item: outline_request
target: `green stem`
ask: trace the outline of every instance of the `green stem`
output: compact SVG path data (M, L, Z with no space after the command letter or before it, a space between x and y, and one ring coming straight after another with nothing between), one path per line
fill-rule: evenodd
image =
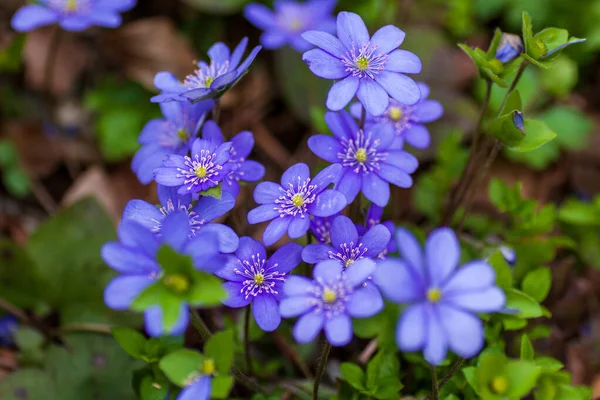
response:
M245 358L247 367L247 371L250 376L254 375L253 374L251 358L249 349L250 345L249 332L251 312L251 303L246 309L245 315L244 326L244 344Z
M260 393L265 394L268 392L255 382L250 379L245 375L234 365L232 365L231 372L236 381L254 393ZM207 341L212 335L209 329L197 311L192 309L190 313L192 326L196 329L201 336L203 341Z
M464 358L460 358L454 362L450 368L450 369L439 382L437 386L438 391L442 389L460 369L466 360ZM433 393L431 393L425 400L429 400L433 399Z
M507 101L509 97L512 92L516 87L529 63L530 62L524 61L523 61L520 66L516 76L508 90L498 111L498 116L506 104Z
M313 391L313 400L318 400L318 395L320 383L325 370L326 363L331 349L331 344L326 341L321 354L315 377Z
M437 375L436 368L434 365L430 365L431 369L432 383L432 396L433 400L437 400L439 399L439 395L438 391L439 391Z

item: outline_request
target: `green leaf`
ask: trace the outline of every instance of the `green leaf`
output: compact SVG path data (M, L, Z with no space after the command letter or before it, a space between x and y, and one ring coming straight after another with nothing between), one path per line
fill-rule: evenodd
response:
M222 185L221 183L209 189L198 193L199 195L212 197L217 199L221 199L222 195Z
M399 393L403 386L398 377L388 377L380 379L376 384L375 389L371 391L372 395L377 399L386 399L395 400L399 398Z
M205 306L205 307L218 305L227 297L227 293L223 287L221 280L217 277L213 275L199 271L195 271L193 277L192 285L186 298L191 305Z
M4 169L3 174L3 182L6 188L10 194L18 198L22 198L26 196L30 193L30 182L29 178L25 172L17 165L10 168Z
M345 362L340 365L340 369L341 375L350 385L356 389L361 390L365 390L365 375L362 369L357 365L349 362Z
M248 0L185 0L186 3L206 13L210 14L225 15L229 15L234 14L242 10L244 5L250 1Z
M130 307L132 310L139 311L143 311L152 306L160 306L162 313L162 320L164 331L169 332L177 322L181 314L184 300L173 293L159 282L145 288L132 303Z
M33 308L44 303L45 294L42 280L39 277L36 266L25 250L12 241L0 239L0 254L2 254L2 266L0 269L0 292L3 298L19 307L26 308Z
M509 289L504 292L506 292L507 298L505 307L508 309L518 310L518 314L516 314L519 318L526 319L541 317L544 313L542 308L536 300L528 295L516 289Z
M221 374L228 374L233 363L234 353L234 336L232 330L225 330L214 334L206 343L204 351L206 357L214 360L217 371Z
M509 95L505 104L503 108L500 112L500 115L505 115L510 114L514 111L523 111L523 106L519 90L513 90Z
M533 360L535 355L534 349L528 335L524 334L523 333L521 340L520 354L520 358L523 360Z
M542 41L547 46L547 52L559 46L564 44L568 41L569 37L568 31L564 29L554 28L546 28L536 34L534 38Z
M593 129L593 123L587 115L575 107L563 106L556 106L547 111L539 116L539 120L545 123L551 130L557 134L556 141L562 148L573 150L579 150L585 148L588 144L589 135Z
M525 141L525 135L523 125L523 116L521 112L515 110L497 118L490 123L487 129L487 132L499 140L501 143L510 148L515 148L520 146Z
M469 366L471 367L466 367L461 370L468 384L475 390L477 390L477 385L476 374L477 368L475 367Z
M500 251L495 251L488 259L488 263L494 268L496 275L496 283L500 288L504 290L512 288L512 271L510 267L507 263L504 257Z
M523 361L525 360L516 361L512 360L507 363L506 373L509 383L509 387L506 395L518 398L525 397L534 387L541 372L541 368L535 365L534 361Z
M0 393L2 396L2 400L17 400L30 399L35 400L39 399L48 400L78 400L72 397L69 399L57 391L53 382L48 372L34 369L29 369L25 368L3 378L0 382Z
M555 61L553 68L547 69L542 69L540 72L540 76L542 84L547 91L551 94L558 97L565 97L569 95L577 83L579 76L577 63L562 53ZM549 125L560 137L560 133L556 128Z
M168 382L156 382L152 375L146 375L142 380L140 384L140 400L168 400L167 395L169 394L170 390Z
M110 328L113 336L119 345L131 356L141 360L146 351L146 344L147 340L141 333L131 328L120 327Z
M179 253L167 245L162 245L157 254L157 262L167 274L186 274L194 270L192 259L190 256Z
M541 368L542 373L552 373L557 372L564 368L564 365L559 361L551 357L539 357L535 359L535 364Z
M555 138L556 134L541 121L531 120L527 119L525 122L525 138L519 146L511 148L513 150L519 152L525 152L530 151L539 147Z
M542 267L529 272L525 277L522 283L522 291L527 294L537 301L542 302L547 296L550 290L552 282L552 276L550 271L547 267Z
M32 328L24 326L21 326L14 334L14 338L15 342L19 349L25 352L35 352L39 351L44 343L44 336L36 330Z
M212 378L211 385L211 397L218 399L224 399L228 398L230 392L232 387L233 387L234 381L233 377L220 375L221 376L216 376Z
M398 374L399 376L400 367L398 359L394 352L388 352L380 351L367 363L366 384L367 389L372 390L380 387L380 381L389 378L393 378L397 380Z
M183 388L190 380L200 376L199 369L205 357L200 353L196 351L188 349L181 349L167 355L160 360L159 367L163 371L170 381Z
M522 34L526 53L529 53L533 38L533 27L532 23L531 18L525 10L522 15Z

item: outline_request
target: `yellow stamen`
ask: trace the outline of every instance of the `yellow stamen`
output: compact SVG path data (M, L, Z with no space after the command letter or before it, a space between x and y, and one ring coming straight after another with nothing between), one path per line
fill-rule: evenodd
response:
M355 159L360 163L364 163L367 159L367 152L365 148L360 148L356 151L355 155Z
M495 377L494 377L491 383L491 388L494 393L499 394L503 394L507 392L509 384L508 379L504 376L497 376Z
M441 290L436 288L432 288L427 291L427 298L431 303L435 303L441 300L442 294Z
M265 278L264 278L263 274L259 273L255 275L253 279L255 283L255 284L260 285L264 282Z
M354 263L355 260L351 259L349 259L345 261L345 267L349 267L350 265Z
M304 203L304 199L301 194L296 193L292 198L292 203L295 207L300 208Z
M179 274L173 274L165 277L164 281L165 285L175 293L179 295L187 292L190 287L190 283L187 277L183 275Z
M195 168L195 174L198 178L202 178L206 177L207 173L207 168L203 166L199 166Z
M332 303L336 301L337 297L337 296L336 292L330 289L325 289L323 295L322 294L322 299L327 303Z
M370 63L369 62L368 58L364 57L365 56L361 56L357 58L355 62L357 68L362 71L368 69Z
M189 135L186 129L180 128L177 132L177 137L181 140L183 141L188 139L189 137Z
M76 10L77 8L77 0L68 0L65 6L65 10L68 12L72 12Z
M211 84L214 82L215 78L216 77L207 77L205 80L205 86L206 88L210 88Z
M403 114L401 109L398 107L390 107L389 113L390 119L396 122L400 120L401 119Z
M215 374L216 368L214 360L210 359L206 359L201 363L200 370L203 375L211 375Z

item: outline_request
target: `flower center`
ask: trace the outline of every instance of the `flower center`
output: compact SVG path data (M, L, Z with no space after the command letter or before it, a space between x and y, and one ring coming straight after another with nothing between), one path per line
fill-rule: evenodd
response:
M65 6L65 10L68 12L71 12L76 10L77 8L77 0L67 0L67 2Z
M207 172L207 168L204 166L200 165L195 168L195 174L198 178L202 178L206 177Z
M345 267L349 267L354 262L363 258L368 249L361 243L357 245L353 242L347 243L342 243L339 248L337 252L329 251L328 254L329 258L340 261Z
M89 7L89 0L48 0L48 6L52 9L56 10L60 12L69 13L73 13L84 9Z
M395 122L397 122L401 119L403 114L401 109L398 107L390 107L389 114L391 120Z
M182 295L188 291L190 287L190 283L187 277L181 274L174 274L168 275L164 278L164 284L174 293L178 295Z
M224 64L217 64L213 62L209 65L200 62L200 67L191 74L187 76L183 82L183 85L189 88L204 88L202 89L210 88L215 79L227 72L229 68L229 59Z
M237 260L241 267L233 269L236 274L246 278L242 283L243 286L241 290L246 299L250 296L255 297L262 293L275 295L279 293L275 285L285 282L286 273L282 273L277 270L278 264L275 264L266 269L266 259L261 259L259 254L251 255L251 260Z
M377 45L372 45L368 43L358 49L355 43L352 43L352 47L341 59L347 71L360 78L368 77L374 79L377 74L384 69L387 62L388 54L379 52Z
M206 88L210 88L211 84L213 83L216 78L211 76L209 77L207 77L205 81L205 86Z
M277 210L280 214L281 218L288 215L295 216L299 214L302 216L307 212L307 206L316 200L316 196L313 192L316 186L310 185L310 177L307 180L300 184L295 184L289 183L287 190L282 187L279 188L282 194L275 202L278 206Z
M187 190L191 190L194 186L206 183L210 183L204 187L204 190L217 185L220 180L218 177L223 166L215 163L216 154L206 149L204 149L192 157L186 156L184 158L184 164L186 168L177 168L178 174L175 176L179 178L184 178L184 184L187 188Z
M379 139L371 141L370 134L365 135L361 129L354 139L342 139L341 143L344 150L336 155L344 167L349 167L353 169L355 173L363 172L364 173L369 173L375 170L379 169L379 162L387 159L388 153L379 152L378 147L380 143Z
M302 29L304 25L302 19L295 17L291 17L291 18L288 25L290 30L294 32L298 32L298 31L302 30Z
M186 129L182 128L181 128L177 130L177 137L182 141L184 141L188 139L189 137L189 135Z
M198 214L193 210L193 204L182 204L180 200L177 200L177 208L173 199L168 199L165 207L158 207L161 214L161 218L150 220L155 224L152 228L152 232L159 234L162 228L162 223L165 217L171 213L175 211L185 211L188 215L190 227L190 237L193 237L198 230L204 225L206 221L199 218Z
M203 375L212 375L216 372L216 367L215 363L213 359L206 359L202 361L202 362L199 369Z
M427 297L428 301L432 303L436 303L440 301L441 300L442 294L441 290L437 288L432 288L427 291Z
M493 378L490 386L492 391L497 394L502 394L506 393L508 389L509 383L507 378L503 376L497 376Z
M337 296L336 292L330 289L325 289L322 297L325 302L330 304L335 302L337 300Z

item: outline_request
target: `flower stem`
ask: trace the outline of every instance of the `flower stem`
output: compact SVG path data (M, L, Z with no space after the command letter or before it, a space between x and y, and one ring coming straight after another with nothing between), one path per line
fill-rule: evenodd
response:
M23 324L31 324L31 320L23 310L6 300L0 297L0 309L1 309L14 316Z
M215 101L215 104L212 110L212 118L214 122L218 124L220 116L221 108L220 99L217 98Z
M364 106L361 109L361 115L360 124L360 128L364 131L366 119L366 110Z
M231 368L231 373L236 381L254 393L260 393L265 394L268 392L266 390L243 374L234 364ZM191 321L192 325L198 332L202 336L203 341L207 341L212 335L210 331L205 323L197 311L192 309L190 312L191 316Z
M315 377L313 391L313 400L318 400L318 395L320 383L325 370L325 368L331 348L331 344L327 341L326 341L321 354Z
M249 332L251 312L251 303L246 309L244 323L244 345L245 357L247 368L248 375L252 376L253 374L252 365L249 348L250 341L249 336Z
M432 395L433 400L437 400L439 399L439 395L438 391L439 391L437 375L436 368L434 365L430 365L431 370L432 382L432 392L431 397Z
M454 362L450 368L450 369L439 382L437 385L437 389L438 391L442 389L445 384L449 382L452 377L459 371L463 364L464 364L465 360L464 358L459 358ZM434 398L433 395L433 391L426 399L426 400L430 400Z

